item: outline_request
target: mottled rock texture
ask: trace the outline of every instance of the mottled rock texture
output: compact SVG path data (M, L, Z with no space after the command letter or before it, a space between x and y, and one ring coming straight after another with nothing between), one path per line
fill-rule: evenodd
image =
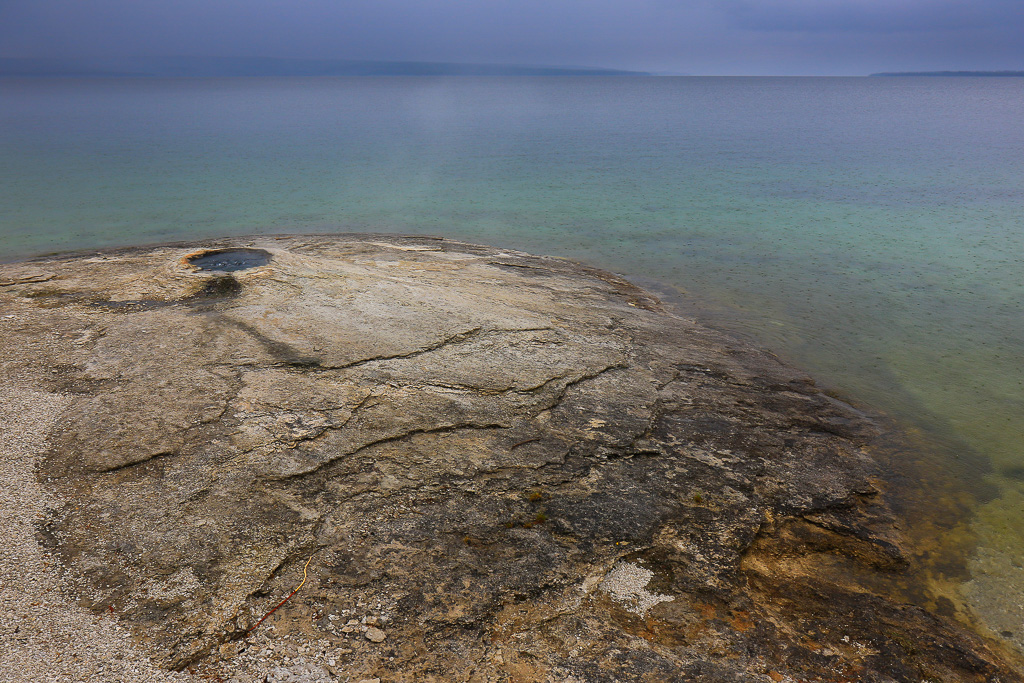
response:
M770 356L662 309L656 299L616 276L562 260L432 239L376 236L288 236L131 249L0 266L0 364L5 375L70 398L38 475L60 502L39 526L39 541L82 582L82 604L117 617L167 668L213 667L243 646L246 631L297 585L311 556L306 585L261 627L303 639L337 642L343 676L391 681L1020 681L1006 657L953 621L899 600L885 583L910 571L911 555L885 502L870 451L876 432L872 421ZM229 272L199 270L188 258L233 246L263 249L267 263ZM369 615L373 630L345 625L352 614Z

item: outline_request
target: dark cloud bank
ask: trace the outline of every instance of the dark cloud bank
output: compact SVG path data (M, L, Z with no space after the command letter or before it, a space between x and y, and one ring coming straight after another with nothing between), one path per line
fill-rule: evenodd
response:
M138 72L184 69L188 60L154 60L165 56L221 58L221 62L206 61L204 68L228 75L258 67L283 76L295 71L336 74L377 71L494 73L496 68L478 65L588 65L628 71L736 75L858 75L881 71L1000 70L1024 68L1024 2L1005 0L619 0L176 0L0 0L0 57L45 60L19 63L21 69ZM258 56L307 61L257 60Z

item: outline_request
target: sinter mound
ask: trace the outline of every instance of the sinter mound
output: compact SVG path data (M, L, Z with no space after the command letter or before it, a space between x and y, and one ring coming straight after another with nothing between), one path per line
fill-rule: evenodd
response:
M80 584L79 601L97 613L115 616L166 668L264 672L245 632L298 584L309 557L308 581L258 632L265 641L305 643L269 674L270 680L495 681L951 681L1020 680L1003 656L955 622L894 598L878 586L911 570L911 559L880 491L869 450L877 432L871 420L774 358L662 309L657 300L618 277L566 261L432 239L371 236L294 236L142 248L0 266L0 302L6 315L0 357L6 375L68 399L38 474L57 502L39 526L39 539ZM202 256L238 251L259 257L236 268L226 261L204 273Z

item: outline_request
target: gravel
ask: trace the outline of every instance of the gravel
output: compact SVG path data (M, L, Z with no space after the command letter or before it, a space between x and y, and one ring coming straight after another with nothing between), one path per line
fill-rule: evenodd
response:
M35 526L53 502L39 485L34 474L37 459L46 449L46 436L67 403L67 398L15 386L7 381L0 409L0 526L4 531L4 542L0 547L0 677L5 683L75 681L105 682L142 681L153 682L194 680L190 675L170 673L154 666L113 617L97 616L69 600L71 585L37 543Z
M46 437L70 399L28 388L16 380L7 380L0 406L0 526L4 531L4 541L0 546L0 680L4 683L78 682L103 683L151 683L229 680L233 683L272 681L318 683L351 678L333 665L352 650L338 650L327 641L301 642L276 637L272 626L247 642L225 646L225 661L201 667L194 676L187 672L175 673L158 668L113 616L95 614L75 604L76 585L36 541L36 525L48 508L58 504L38 482L34 473L38 459L47 449ZM306 656L292 656L298 647L309 652Z

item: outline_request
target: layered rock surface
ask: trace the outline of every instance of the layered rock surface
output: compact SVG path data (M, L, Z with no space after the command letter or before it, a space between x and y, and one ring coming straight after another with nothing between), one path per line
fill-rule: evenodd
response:
M883 586L907 572L911 559L885 501L870 450L877 432L871 420L772 357L664 310L656 299L616 276L563 260L431 239L376 236L289 236L142 248L0 266L0 361L5 375L69 399L38 475L60 502L39 526L40 542L81 582L80 602L119 619L168 668L227 666L245 646L248 631L308 574L301 590L262 625L276 636L338 644L337 675L386 681L1021 680L1001 654L952 620L902 602ZM265 263L226 272L200 270L189 259L240 246L265 252ZM345 627L353 614L369 616L369 626Z

